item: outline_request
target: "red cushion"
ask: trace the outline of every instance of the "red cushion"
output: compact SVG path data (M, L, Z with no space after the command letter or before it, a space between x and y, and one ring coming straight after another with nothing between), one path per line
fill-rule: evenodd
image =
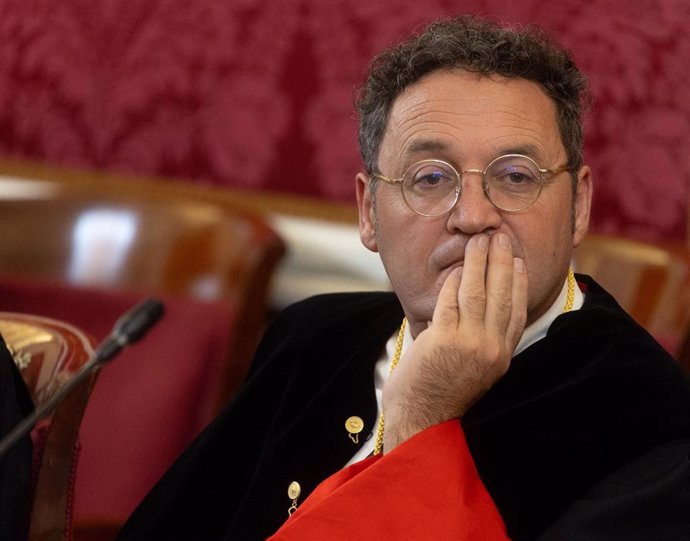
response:
M82 447L76 480L75 521L105 518L123 521L176 457L212 417L221 369L227 355L234 318L232 307L219 302L209 303L185 298L157 295L165 304L166 312L162 320L138 343L125 350L102 370L87 408L80 435ZM13 278L0 278L0 310L38 314L71 322L100 341L108 335L118 317L149 294L80 288L58 283L39 283Z

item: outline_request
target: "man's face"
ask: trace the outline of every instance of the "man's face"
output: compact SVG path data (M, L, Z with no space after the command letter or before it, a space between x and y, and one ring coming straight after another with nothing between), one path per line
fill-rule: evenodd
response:
M587 229L591 195L591 177L587 166L578 171L579 180L577 194L573 200L570 174L566 172L547 178L538 200L525 211L510 213L495 208L483 192L481 174L464 174L460 199L451 211L439 217L424 217L413 212L404 202L399 185L378 182L375 210L369 188L370 177L362 172L357 177L357 194L360 213L360 234L364 246L379 253L393 287L401 302L416 336L431 319L441 285L452 269L463 264L466 243L472 235L505 232L511 240L514 256L524 258L529 280L528 303L528 323L534 321L553 304L563 285L574 247L580 242ZM525 154L534 159L541 168L550 169L564 165L568 161L557 123L555 105L536 83L519 78L487 77L459 70L433 72L406 89L394 101L380 148L377 173L399 179L410 165L424 159L440 159L452 164L457 170L484 169L497 156L513 153Z

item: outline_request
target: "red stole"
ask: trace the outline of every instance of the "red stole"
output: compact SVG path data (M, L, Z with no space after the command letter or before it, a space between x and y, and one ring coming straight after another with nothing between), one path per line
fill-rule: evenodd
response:
M413 437L389 453L370 457L341 470L322 482L273 536L269 541L325 541L364 540L397 541L404 539L432 539L436 541L449 541L487 539L494 540L508 539L502 519L479 477L465 440L464 433L456 419L429 428Z

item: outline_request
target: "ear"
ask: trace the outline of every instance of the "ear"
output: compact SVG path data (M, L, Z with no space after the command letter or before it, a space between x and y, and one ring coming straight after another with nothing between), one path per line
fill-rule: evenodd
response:
M363 245L374 253L378 251L376 235L376 219L374 205L370 187L371 178L366 174L361 171L356 177L356 192L359 215L359 222L360 238Z
M574 225L573 246L577 247L585 236L588 229L590 215L593 186L591 169L585 165L580 170L578 174L578 181L574 203Z

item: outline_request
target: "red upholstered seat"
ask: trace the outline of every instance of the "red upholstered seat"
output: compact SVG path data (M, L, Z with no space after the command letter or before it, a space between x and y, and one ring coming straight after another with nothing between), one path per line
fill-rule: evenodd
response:
M235 315L227 303L214 303L170 296L161 296L167 311L163 318L142 341L125 350L102 370L103 374L93 393L83 421L80 439L82 446L76 479L75 524L103 522L116 528L129 514L159 477L197 433L212 417L235 321ZM107 291L91 288L79 288L57 283L41 283L18 279L0 278L0 310L36 312L73 322L99 340L109 334L116 319L143 298L144 294Z

